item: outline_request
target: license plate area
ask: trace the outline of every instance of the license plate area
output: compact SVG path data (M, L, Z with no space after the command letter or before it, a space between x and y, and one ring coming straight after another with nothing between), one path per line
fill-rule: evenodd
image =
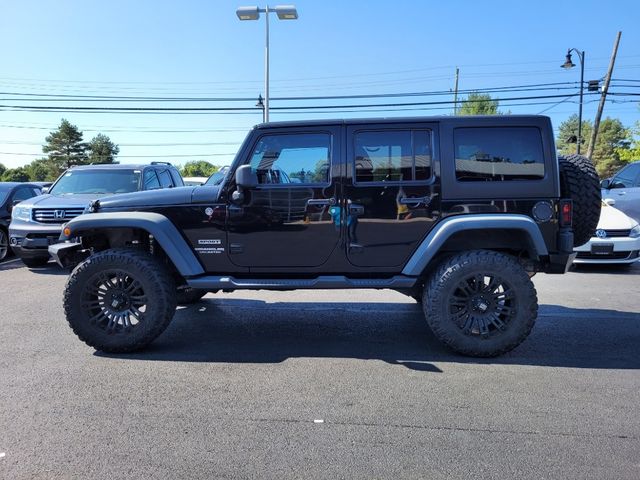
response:
M591 246L591 253L595 255L608 255L613 253L613 244L595 244Z

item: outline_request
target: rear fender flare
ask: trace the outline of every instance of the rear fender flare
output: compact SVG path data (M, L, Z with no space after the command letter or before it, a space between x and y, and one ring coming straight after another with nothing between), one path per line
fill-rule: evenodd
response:
M409 260L402 271L402 275L415 276L420 276L429 263L436 255L451 236L462 231L494 229L523 231L529 240L528 250L537 258L549 255L542 233L537 224L528 216L516 214L477 214L455 216L444 219L435 226L421 243Z

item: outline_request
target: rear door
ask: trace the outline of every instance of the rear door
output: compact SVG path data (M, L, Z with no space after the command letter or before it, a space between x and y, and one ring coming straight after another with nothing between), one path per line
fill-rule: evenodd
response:
M433 226L438 217L439 201L435 180L435 167L438 156L438 125L434 122L384 125L355 125L347 127L347 159L348 179L345 188L345 219L347 234L347 256L351 264L364 267L400 267L404 264Z
M227 221L228 241L228 253L232 262L238 266L282 268L313 267L324 264L338 245L341 225L334 223L330 209L338 202L340 181L340 126L315 126L296 129L271 129L259 131L243 164L249 164L256 175L259 183L256 187L245 191L245 200L240 204L230 204Z

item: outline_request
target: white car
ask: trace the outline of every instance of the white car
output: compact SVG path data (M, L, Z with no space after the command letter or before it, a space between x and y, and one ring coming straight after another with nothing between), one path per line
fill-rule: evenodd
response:
M573 250L578 252L573 264L631 264L639 260L640 242L640 224L621 211L603 202L599 221L595 235L585 244Z

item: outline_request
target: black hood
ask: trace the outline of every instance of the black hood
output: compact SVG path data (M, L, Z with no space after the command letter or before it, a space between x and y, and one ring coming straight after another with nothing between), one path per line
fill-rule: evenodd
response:
M202 186L196 187L188 186L190 187L180 187L137 192L113 195L104 197L99 200L99 212L108 209L122 209L139 208L159 206L192 204L191 203L209 202L213 203L217 200L219 189L218 187L206 187Z

